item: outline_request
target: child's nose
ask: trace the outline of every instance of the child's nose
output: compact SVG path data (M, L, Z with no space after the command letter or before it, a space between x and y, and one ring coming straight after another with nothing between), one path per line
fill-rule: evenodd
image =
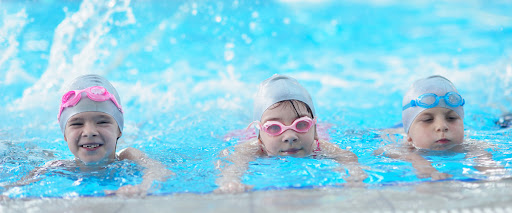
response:
M97 129L95 125L87 122L84 124L84 128L82 134L83 137L94 137L98 135Z
M295 132L295 131L289 129L282 133L283 135L283 142L292 143L298 141L298 138L296 133Z
M443 132L449 131L448 130L448 126L447 122L441 119L437 119L439 120L436 123L436 131Z

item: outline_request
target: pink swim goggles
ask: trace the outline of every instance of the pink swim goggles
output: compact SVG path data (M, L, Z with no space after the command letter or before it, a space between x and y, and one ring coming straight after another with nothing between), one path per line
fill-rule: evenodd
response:
M295 120L290 126L285 125L280 122L276 121L268 121L263 124L260 123L260 121L256 121L252 122L249 126L250 126L255 123L257 124L257 128L273 136L277 136L280 135L287 130L290 129L294 130L296 132L303 133L308 132L311 127L316 123L316 119L312 119L306 116L305 116Z
M64 94L62 98L58 117L59 121L63 110L68 107L72 107L78 104L82 97L81 93L84 92L88 95L86 96L91 100L98 102L102 102L104 101L111 100L121 112L122 114L123 112L122 107L119 105L114 95L110 94L104 87L98 86L94 86L82 90L78 90L70 91Z

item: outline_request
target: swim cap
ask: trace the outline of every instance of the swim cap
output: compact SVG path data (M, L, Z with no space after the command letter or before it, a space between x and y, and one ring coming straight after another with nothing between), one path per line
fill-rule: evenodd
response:
M121 132L123 131L124 121L123 114L112 101L101 101L97 102L89 99L86 94L82 93L82 96L80 100L75 106L69 107L64 108L61 115L59 121L61 130L64 134L67 121L73 116L79 113L86 112L103 112L113 117L117 123ZM100 86L105 88L110 94L114 95L119 105L122 105L120 98L116 90L110 82L106 79L98 75L92 74L87 75L83 75L76 78L70 83L66 89L66 92L76 90L80 90L91 87L96 86Z
M255 97L254 102L254 108L253 121L260 120L262 115L267 108L281 101L288 100L297 100L302 102L306 104L312 111L314 117L316 117L315 111L312 99L310 95L306 89L300 85L298 81L290 77L283 75L274 74L273 76L267 79L260 84L259 89Z
M427 93L432 93L438 96L443 96L449 92L453 92L458 93L457 90L451 81L442 76L435 75L426 78L415 81L405 95L402 102L402 106L405 106L420 96ZM407 134L408 131L415 118L422 112L428 108L419 107L420 106L410 107L402 111L402 120L404 129ZM463 106L452 107L446 104L444 100L439 100L437 107L441 107L453 110L464 120L464 113Z

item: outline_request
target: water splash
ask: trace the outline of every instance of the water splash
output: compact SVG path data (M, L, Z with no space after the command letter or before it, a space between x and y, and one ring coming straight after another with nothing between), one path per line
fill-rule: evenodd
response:
M135 23L135 19L129 6L130 1L110 1L84 0L80 6L79 11L68 15L57 27L55 31L50 53L49 62L47 69L37 82L23 92L23 97L14 101L8 108L10 111L25 110L34 108L42 108L47 110L57 108L59 93L65 85L66 81L82 74L91 73L103 74L107 72L102 65L101 59L109 56L112 43L109 43L108 34L114 27L122 26ZM114 21L114 17L120 14L124 15L126 21ZM34 103L50 103L48 104L32 104Z
M28 22L28 16L25 9L21 9L20 11L14 14L9 14L4 17L2 15L2 24L0 28L0 74L6 69L6 73L3 77L3 81L0 79L0 85L9 85L20 81L35 82L36 79L25 72L20 66L21 60L17 59L18 52L20 44L16 39L21 35L24 28Z

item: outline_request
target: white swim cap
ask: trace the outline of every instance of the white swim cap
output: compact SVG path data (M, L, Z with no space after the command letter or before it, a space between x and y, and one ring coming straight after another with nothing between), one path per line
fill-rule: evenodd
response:
M414 82L403 98L402 105L404 107L411 103L411 100L416 100L420 96L428 93L432 93L438 96L445 96L448 92L458 93L457 90L451 81L442 76L435 75L422 79L420 79ZM410 127L417 115L427 109L423 107L417 106L412 106L414 107L409 107L402 111L402 121L405 132L408 133ZM441 107L453 110L464 120L464 111L462 105L454 107L447 105L444 99L438 101L438 104L434 107Z
M64 134L67 121L76 114L84 112L103 112L113 117L117 123L121 132L123 131L124 121L123 114L117 106L111 101L94 101L88 98L86 94L82 93L81 98L77 104L73 106L64 108L61 114L59 121L61 130ZM100 86L106 89L108 93L113 94L118 103L121 107L121 101L119 96L116 90L110 82L106 79L98 75L92 74L87 75L83 75L76 78L72 81L70 83L66 89L66 92L76 90L80 90L95 86Z
M288 76L275 74L273 76L267 79L260 84L259 89L254 99L254 108L253 121L260 120L262 115L267 108L281 101L288 100L297 100L302 102L306 104L311 110L313 115L311 116L316 117L315 111L312 99L310 95L306 89L300 85L298 81Z

